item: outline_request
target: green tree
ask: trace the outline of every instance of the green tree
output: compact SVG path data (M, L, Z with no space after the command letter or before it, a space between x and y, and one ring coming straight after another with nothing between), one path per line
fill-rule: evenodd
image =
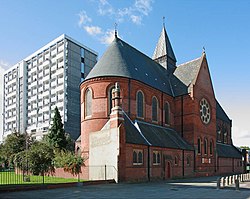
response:
M63 126L61 116L57 107L56 107L54 111L53 123L51 127L47 136L47 139L50 145L57 149L66 149L67 147L67 139Z
M60 168L64 168L64 171L68 172L74 175L81 173L81 166L85 165L84 164L85 159L78 155L75 155L73 152L69 151L59 151L61 152L57 152L54 159L54 163L55 167Z
M2 157L0 158L5 160L5 162L9 162L10 164L13 162L13 158L16 153L17 155L17 153L25 150L27 146L27 145L31 145L34 141L31 137L26 134L21 133L17 132L12 132L14 133L9 134L4 141L0 149L1 150L0 155Z
M54 152L52 147L47 144L43 142L36 142L31 146L29 150L22 151L16 154L14 160L15 164L20 168L23 170L27 170L27 169L35 175L43 175L46 173L55 171L54 170L53 160L54 158Z
M241 150L242 149L250 150L250 147L248 146L240 146Z

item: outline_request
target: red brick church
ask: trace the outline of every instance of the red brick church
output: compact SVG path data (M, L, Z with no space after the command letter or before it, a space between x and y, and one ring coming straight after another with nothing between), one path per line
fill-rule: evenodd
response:
M219 175L225 173L239 173L243 171L241 153L233 146L231 129L232 122L216 99L210 75L209 68L205 52L198 58L180 65L176 65L176 58L164 26L163 28L152 58L144 54L115 35L114 40L84 81L80 86L81 92L81 134L80 138L82 155L88 158L85 163L87 167L83 174L89 179L101 179L103 175L102 166L106 165L109 170L105 173L105 177L113 178L117 181L144 181L158 179L166 179L199 176Z

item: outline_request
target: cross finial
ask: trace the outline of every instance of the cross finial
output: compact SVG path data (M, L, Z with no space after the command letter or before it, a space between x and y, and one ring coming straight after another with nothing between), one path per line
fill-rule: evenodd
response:
M202 53L205 53L205 47L203 45L203 49Z
M165 27L165 16L163 16L163 27Z
M113 24L115 25L115 38L117 38L117 23Z

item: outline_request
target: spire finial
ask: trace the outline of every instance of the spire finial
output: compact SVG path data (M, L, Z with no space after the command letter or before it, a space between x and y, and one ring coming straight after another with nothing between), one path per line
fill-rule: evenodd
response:
M117 23L113 24L115 25L115 38L117 38Z
M202 53L205 54L205 47L203 45L203 49Z
M165 16L163 16L163 27L165 27Z

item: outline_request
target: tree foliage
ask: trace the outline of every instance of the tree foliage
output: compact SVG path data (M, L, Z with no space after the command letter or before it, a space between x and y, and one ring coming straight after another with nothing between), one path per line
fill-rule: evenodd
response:
M44 173L53 172L54 170L53 160L54 158L54 152L52 148L45 143L43 142L37 142L31 146L29 150L22 151L16 154L14 159L15 165L25 171L28 170L34 174L35 175L43 175Z
M80 156L73 153L69 151L61 151L57 153L54 159L54 163L57 168L64 168L64 171L68 172L74 175L81 173L81 166L84 165L84 159Z
M53 121L53 123L51 127L47 136L47 139L51 146L58 149L66 149L67 147L67 138L65 132L63 128L63 124L62 121L61 116L57 107L55 107Z
M27 147L33 143L34 143L34 141L31 137L26 134L21 133L17 132L13 132L7 136L2 145L0 148L0 154L1 158L0 159L3 159L10 164L14 161L13 160L14 155L20 152L25 150L26 148Z
M250 147L248 146L240 146L241 150L242 149L250 150Z

